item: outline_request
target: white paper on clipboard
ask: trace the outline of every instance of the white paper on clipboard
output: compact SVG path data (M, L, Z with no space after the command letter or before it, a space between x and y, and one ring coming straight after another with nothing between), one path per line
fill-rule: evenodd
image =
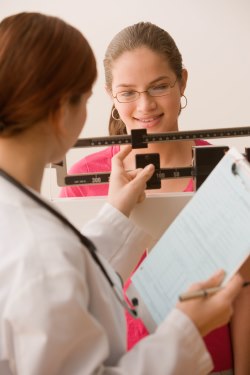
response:
M226 272L224 283L235 273L250 253L250 166L242 154L232 147L215 168L189 202L168 228L153 248L148 256L133 275L131 284L127 291L128 298L136 297L139 302L139 315L151 333L175 305L180 294L186 291L192 283L206 279L219 269L223 268Z

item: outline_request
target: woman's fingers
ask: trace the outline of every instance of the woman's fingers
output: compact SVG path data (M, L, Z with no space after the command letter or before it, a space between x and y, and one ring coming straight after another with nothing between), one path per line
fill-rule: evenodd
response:
M120 151L112 157L112 161L111 159L112 165L112 170L113 172L116 168L123 167L123 162L124 160L128 155L131 152L132 148L130 145L125 145L127 146L122 147Z
M202 335L205 335L215 329L227 323L232 315L233 311L233 303L240 292L243 284L243 279L240 274L236 274L224 285L222 289L212 294L209 294L205 297L201 296L200 298L188 300L177 304L177 307L187 314L195 324ZM223 279L225 274L223 271L219 271L206 281L195 284L190 288L190 291L212 288L220 285Z
M237 273L230 279L220 292L220 297L230 299L232 302L235 299L241 290L243 285L243 280L242 276L238 273Z
M218 270L216 273L211 276L208 280L202 281L198 283L193 284L189 289L189 291L193 291L198 290L219 286L223 280L225 276L225 271L223 270Z
M145 194L146 182L150 179L153 174L155 169L153 164L151 164L142 169L137 169L130 171L126 171L124 167L124 160L131 150L131 146L125 146L112 159L112 171L110 177L109 191L108 198L109 202L120 211L127 216L129 216L136 203L142 202L145 198Z

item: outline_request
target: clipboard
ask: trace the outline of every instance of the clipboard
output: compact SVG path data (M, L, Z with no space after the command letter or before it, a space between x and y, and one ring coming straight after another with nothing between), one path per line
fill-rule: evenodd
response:
M250 166L246 159L235 148L231 148L221 160L189 202L171 224L133 275L127 293L128 299L138 298L138 314L143 321L149 332L153 332L177 303L179 295L187 290L191 284L209 278L216 270L223 268L226 272L226 276L223 282L224 285L241 266L250 254Z

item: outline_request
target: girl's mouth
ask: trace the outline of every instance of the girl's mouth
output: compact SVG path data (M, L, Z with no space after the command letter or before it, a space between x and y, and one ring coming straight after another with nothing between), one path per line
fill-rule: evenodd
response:
M159 124L160 120L163 115L162 113L161 115L155 116L153 116L149 118L136 118L136 120L140 128L144 128L146 129L151 128Z

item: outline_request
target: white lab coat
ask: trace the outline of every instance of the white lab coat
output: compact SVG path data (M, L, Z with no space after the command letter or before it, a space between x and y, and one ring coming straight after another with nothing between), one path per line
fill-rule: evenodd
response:
M155 333L140 341L130 352L126 352L126 332L124 312L114 296L113 291L89 253L72 231L51 214L0 177L0 226L1 230L0 253L0 374L37 375L87 375L91 374L114 375L152 375L163 374L198 375L207 374L212 368L211 359L198 332L192 323L186 316L176 309L168 316ZM128 273L132 265L124 267L124 259L130 257L136 261L146 245L147 237L125 217L107 203L94 221L85 227L85 232L94 242L105 257L102 261L114 281L116 277L108 262L114 263L116 268Z

